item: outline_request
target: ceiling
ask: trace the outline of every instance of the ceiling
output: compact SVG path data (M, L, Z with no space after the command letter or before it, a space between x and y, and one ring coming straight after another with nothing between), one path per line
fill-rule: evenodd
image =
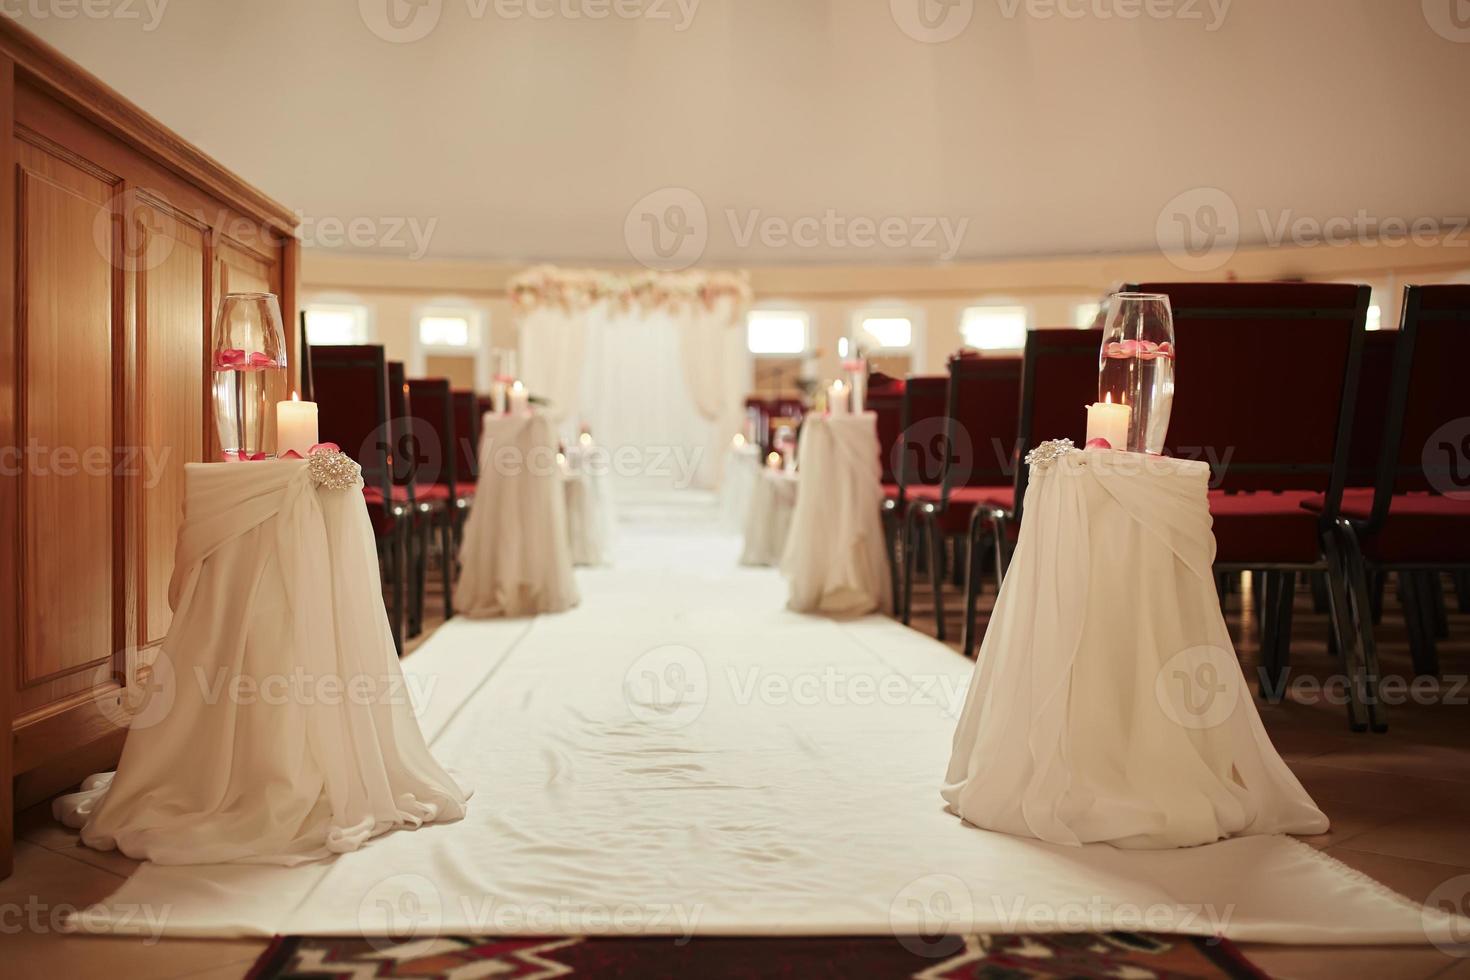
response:
M1145 250L1214 228L1257 245L1299 219L1400 219L1470 215L1469 34L1448 17L1448 0L610 0L113 0L113 17L61 19L62 5L27 1L18 20L149 112L304 217L304 240L316 247L489 260L722 265L917 263Z

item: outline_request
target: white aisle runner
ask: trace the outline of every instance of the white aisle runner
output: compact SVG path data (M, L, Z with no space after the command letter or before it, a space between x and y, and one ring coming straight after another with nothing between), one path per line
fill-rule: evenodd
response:
M865 934L1125 928L1301 943L1425 942L1419 907L1295 840L1257 837L1165 853L1057 846L974 829L944 811L939 791L970 666L945 647L882 617L842 623L786 612L784 583L773 570L737 567L738 542L706 527L625 528L614 568L578 571L585 602L569 613L532 620L451 622L405 664L416 689L430 693L422 718L435 755L476 791L464 822L387 835L355 853L299 868L143 866L109 902L86 913L88 928L182 936L525 934Z

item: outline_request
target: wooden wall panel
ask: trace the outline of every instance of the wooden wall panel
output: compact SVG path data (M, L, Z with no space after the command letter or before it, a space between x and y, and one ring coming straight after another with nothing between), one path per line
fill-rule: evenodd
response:
M114 489L112 472L115 294L120 284L113 260L114 238L110 203L118 180L62 150L22 138L15 149L21 170L18 188L17 327L21 376L20 429L28 453L20 488L22 527L20 566L21 629L18 716L93 685L93 676L115 659L113 624Z
M209 415L199 393L205 384L206 288L208 268L207 229L146 192L135 192L127 208L130 264L134 267L134 340L138 373L132 393L141 431L138 457L127 475L139 494L139 540L143 546L136 551L137 624L134 643L144 649L162 642L172 617L167 598L177 532L182 522L185 463L202 461L206 443L202 437Z

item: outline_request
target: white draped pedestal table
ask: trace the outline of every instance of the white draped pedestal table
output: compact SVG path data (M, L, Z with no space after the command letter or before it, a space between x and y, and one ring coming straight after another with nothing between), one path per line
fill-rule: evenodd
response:
M612 500L603 455L593 448L574 444L565 451L567 463L564 474L568 537L573 563L578 566L604 566L611 561L612 531L614 521Z
M418 724L385 612L374 540L356 465L338 452L301 460L187 465L184 519L168 594L174 617L136 702L126 705L131 723L118 771L88 779L81 792L54 801L55 816L80 828L84 844L163 864L257 863L296 864L347 851L388 830L462 818L468 796L431 756Z
M1198 462L1109 451L1078 451L1048 443L1033 458L1020 536L984 638L954 742L943 796L951 810L975 826L1060 844L1110 843L1125 848L1184 848L1238 835L1324 833L1329 823L1273 748L1257 712L1221 613L1212 571L1215 548L1207 499L1208 465Z
M720 499L723 518L731 528L743 530L756 485L760 479L763 463L759 447L749 442L742 442L738 445L732 446L725 461L720 490Z
M740 564L751 566L775 566L779 564L788 536L797 497L797 478L795 473L780 469L761 467L752 484L745 520L744 543Z
M579 603L569 540L564 476L557 458L559 440L552 420L540 414L499 415L491 413L484 416L476 492L464 530L460 575L455 594L458 609L469 617L522 616L565 611Z
M799 489L794 516L781 561L781 569L789 582L789 609L849 616L888 611L891 607L891 584L881 513L883 498L876 413L833 416L810 415L804 422L798 452Z

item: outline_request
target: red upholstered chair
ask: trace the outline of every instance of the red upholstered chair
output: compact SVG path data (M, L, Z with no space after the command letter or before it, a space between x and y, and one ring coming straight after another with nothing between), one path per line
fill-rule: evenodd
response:
M413 637L421 634L423 618L423 583L425 578L428 522L422 514L415 493L417 453L410 425L409 394L404 363L390 360L387 364L389 409L393 431L392 464L394 491L405 495L410 518L406 544L409 601L406 612L406 635Z
M947 426L947 399L948 379L946 375L910 376L905 382L900 423L901 429L890 464L895 478L893 513L899 519L905 514L911 490L922 485L937 485L942 478L943 439ZM894 581L895 595L902 597L898 605L902 622L907 625L911 619L911 590L906 576ZM895 562L901 576L909 562L906 554L902 563Z
M447 379L409 379L409 408L415 442L416 464L414 479L419 510L431 527L439 531L443 580L444 610L446 619L453 616L453 576L455 561L453 542L453 529L458 511L458 451L451 388Z
M972 560L967 578L963 649L966 656L972 656L976 642L975 613L981 581L980 554L992 552L997 588L1003 577L1021 522L1030 469L1021 462L1027 452L1043 440L1069 438L1079 444L1085 431L1085 406L1096 399L1102 331L1067 328L1029 330L1021 362L1019 413L1015 427L1014 447L1008 460L1012 482L1005 495L988 498L989 506L976 507L970 517L967 548Z
M882 516L891 581L896 589L900 580L897 573L896 546L898 517L900 513L897 507L899 487L895 468L899 454L897 447L903 430L903 412L905 385L903 380L876 373L870 377L865 404L865 409L875 413L880 455L881 478L884 493Z
M937 639L945 639L942 590L947 542L956 541L956 558L966 550L957 542L967 534L976 510L1009 510L1014 478L1012 461L1019 420L1023 361L1016 357L984 357L964 351L949 359L949 376L946 386L945 426L942 433L941 476L938 483L911 487L905 514L905 605L911 601L917 535L927 529L929 572L934 593ZM973 613L974 593L967 594L967 613ZM977 556L970 551L971 565Z
M484 415L478 409L476 394L470 391L453 391L452 396L453 412L456 437L456 509L454 517L454 548L457 556L464 523L475 494L479 472L478 455Z
M1348 715L1352 730L1383 729L1376 713L1377 666L1371 649L1357 640L1338 535L1332 534L1347 476L1369 292L1366 286L1306 283L1163 283L1138 286L1139 290L1169 295L1180 356L1166 448L1172 455L1207 459L1213 468L1210 503L1216 547L1216 575L1248 570L1266 577L1260 693L1266 700L1280 700L1288 677L1286 631L1278 627L1293 596L1298 573L1326 573L1337 648L1345 654L1349 682ZM1322 503L1319 513L1308 512L1302 505L1315 497Z
M389 413L388 374L383 348L378 345L312 346L310 354L312 390L318 401L319 438L336 444L362 467L364 493L385 577L392 587L391 622L395 643L402 653L408 588L408 543L411 518L410 498L405 488L393 485L394 427Z
M1470 358L1470 286L1407 286L1373 490L1347 491L1337 529L1346 553L1348 570L1364 647L1373 650L1368 576L1395 572L1400 580L1416 674L1437 675L1438 659L1435 644L1443 572L1462 574L1470 567L1470 421L1462 373Z

